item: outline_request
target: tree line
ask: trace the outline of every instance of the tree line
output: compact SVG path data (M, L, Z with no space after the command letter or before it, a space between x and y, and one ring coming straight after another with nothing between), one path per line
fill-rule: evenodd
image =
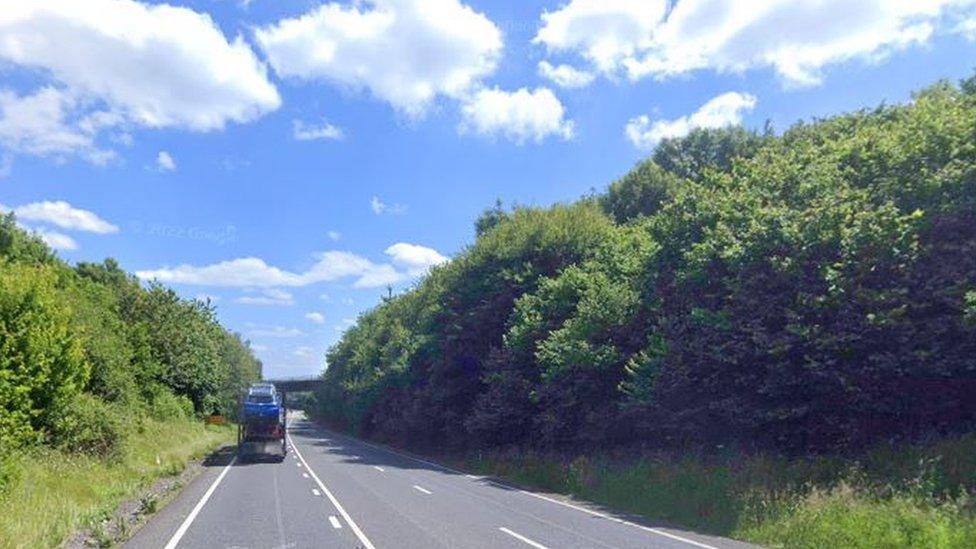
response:
M652 155L600 194L546 208L490 208L476 222L476 241L410 289L363 314L328 353L316 410L327 422L358 434L416 447L467 449L512 445L554 448L625 446L735 446L789 453L845 450L872 443L972 430L976 416L976 77L956 85L942 81L914 95L911 101L797 124L779 135L736 128L702 130L661 143Z
M209 302L182 299L172 290L155 283L143 285L110 258L101 263L79 263L73 267L57 257L37 236L18 227L12 213L0 217L0 446L5 452L43 446L104 455L119 449L130 429L145 417L163 421L214 413L234 413L236 396L243 386L261 378L261 366L242 337L221 327Z

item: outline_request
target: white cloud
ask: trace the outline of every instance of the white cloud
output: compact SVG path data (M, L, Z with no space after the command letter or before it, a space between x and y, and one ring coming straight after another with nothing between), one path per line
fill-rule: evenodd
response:
M296 328L290 328L279 326L275 326L268 328L255 328L249 331L249 334L255 337L276 338L291 338L303 336L306 333Z
M326 234L329 239L333 241L338 241L341 237L341 233L337 231L333 230L329 230Z
M856 59L877 61L897 50L913 44L926 43L950 15L957 17L960 11L973 5L973 0L760 0L749 2L729 2L725 0L682 0L673 5L667 0L573 0L560 8L542 15L542 24L533 42L545 45L550 52L577 52L597 70L610 77L623 74L634 80L647 76L664 77L705 69L727 72L738 72L753 68L771 67L790 85L813 85L819 83L824 66Z
M976 15L960 22L955 28L955 32L962 34L969 40L976 41Z
M493 137L502 136L519 144L530 140L540 142L547 137L554 136L567 140L573 138L573 122L565 119L565 109L557 97L547 88L538 88L530 92L526 87L513 92L493 88L480 90L462 106L462 121L458 129L463 133L473 133Z
M319 312L313 312L309 312L305 314L305 318L311 322L318 324L322 324L325 322L325 318L323 314Z
M36 234L51 248L55 250L76 250L78 246L75 240L69 236L62 233L41 228L31 230Z
M403 273L398 272L393 266L384 264L374 266L365 272L354 282L353 287L358 288L372 288L389 286L403 281L406 277Z
M157 156L156 162L157 168L161 171L173 171L176 169L176 165L175 161L169 152L165 151L160 151Z
M247 257L222 262L202 267L183 265L177 267L138 271L137 277L147 280L155 279L165 283L209 286L242 287L299 286L303 284L302 276L267 265L263 260L253 257Z
M344 138L344 132L339 128L331 124L327 123L317 126L307 125L303 122L298 120L293 120L293 137L297 140L303 141L318 140L340 140Z
M315 353L315 348L308 346L302 346L295 348L293 352L294 356L301 358L310 358L314 357Z
M28 204L14 208L13 211L19 220L48 223L64 229L96 233L101 234L114 233L118 231L118 227L106 221L91 211L76 208L64 201L43 201Z
M137 276L144 280L157 280L163 283L223 287L260 288L285 287L298 287L324 282L330 282L346 279L353 279L353 287L360 288L380 287L397 283L418 275L421 265L418 261L431 261L431 254L423 258L417 253L402 252L404 246L412 246L403 243L391 247L399 251L398 263L405 271L398 271L393 265L375 263L365 258L349 252L337 251L322 252L314 255L315 263L302 273L291 272L269 265L261 259L253 257L235 259L204 266L182 265L151 270L136 271ZM259 298L247 300L254 303Z
M251 344L250 346L251 350L255 351L256 352L264 352L268 350L268 347L264 345L255 344Z
M220 300L220 297L216 295L204 293L199 293L193 298L199 301L205 302L209 301L212 302L216 302Z
M39 156L53 156L60 159L76 154L95 164L104 164L115 156L113 152L103 149L96 143L95 134L97 129L92 121L85 125L74 112L78 104L78 100L62 90L51 87L43 87L31 94L21 96L9 90L0 89L0 146L12 152ZM10 159L9 153L4 156Z
M750 111L755 107L757 100L753 95L735 92L728 92L711 99L690 115L671 120L662 120L652 121L648 115L642 115L631 119L626 126L625 134L636 147L643 149L652 149L663 139L687 136L694 128L719 128L740 123L743 114Z
M172 127L203 131L222 128L228 122L247 122L280 106L280 95L267 77L266 70L241 36L229 42L209 15L165 4L148 5L130 0L43 0L27 2L5 2L0 14L0 61L36 73L49 83L19 99L6 92L1 102L6 104L2 123L3 145L17 152L40 155L78 154L93 161L104 161L107 153L94 144L100 130L131 125L155 128ZM9 104L17 100L22 107L25 100L33 100L32 110L12 122Z
M324 79L346 88L367 89L375 96L411 116L420 116L437 96L461 97L477 86L482 78L494 72L503 48L501 32L488 18L457 0L373 0L348 4L326 3L299 17L282 20L273 25L257 29L254 36L276 72L281 76L308 79Z
M595 75L590 72L581 70L566 64L555 66L544 60L538 63L538 70L540 75L550 80L561 87L568 88L579 88L588 86L595 79Z
M434 249L418 245L406 243L397 243L385 249L385 252L391 259L394 264L405 269L408 275L415 277L424 275L432 266L439 265L448 261L448 258L440 254Z
M308 283L333 281L351 277L355 278L354 287L367 287L382 286L386 284L382 278L388 266L376 264L360 256L348 252L330 251L316 254L317 263L302 275Z
M385 214L401 214L406 212L407 207L401 204L388 204L379 199L377 196L373 196L370 201L370 206L373 212L378 215Z
M256 305L285 306L290 306L294 304L294 299L292 294L286 291L276 288L263 289L260 295L247 295L236 298L234 302L239 304Z

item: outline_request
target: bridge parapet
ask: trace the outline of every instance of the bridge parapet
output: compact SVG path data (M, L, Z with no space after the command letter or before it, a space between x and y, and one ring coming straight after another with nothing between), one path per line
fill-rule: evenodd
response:
M310 377L269 379L263 381L274 384L277 390L282 393L295 392L314 391L324 383L321 378L317 376Z

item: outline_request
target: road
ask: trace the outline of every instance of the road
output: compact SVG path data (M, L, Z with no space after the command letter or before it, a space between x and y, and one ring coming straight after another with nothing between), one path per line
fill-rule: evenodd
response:
M209 459L205 472L188 485L175 500L160 511L124 545L128 548L243 548L280 549L323 548L408 549L461 548L564 548L679 549L748 547L742 543L673 529L640 525L568 501L511 487L485 478L472 476L325 430L297 416L289 424L290 452L284 462L239 462L229 451Z

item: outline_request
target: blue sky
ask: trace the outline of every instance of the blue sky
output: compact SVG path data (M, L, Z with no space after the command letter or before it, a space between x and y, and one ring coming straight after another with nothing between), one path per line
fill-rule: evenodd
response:
M499 197L507 204L548 205L602 189L643 157L664 137L681 135L693 127L740 123L760 129L767 119L780 131L795 122L858 108L910 100L911 92L941 78L962 79L976 67L976 4L972 0L731 2L713 0L647 1L535 1L383 0L349 3L269 0L138 3L131 0L40 1L4 8L0 21L0 204L18 213L22 224L40 232L71 262L115 257L128 270L164 280L186 297L212 296L222 322L251 341L269 376L320 372L325 351L357 315L377 303L388 283L400 291L472 242L474 218Z

